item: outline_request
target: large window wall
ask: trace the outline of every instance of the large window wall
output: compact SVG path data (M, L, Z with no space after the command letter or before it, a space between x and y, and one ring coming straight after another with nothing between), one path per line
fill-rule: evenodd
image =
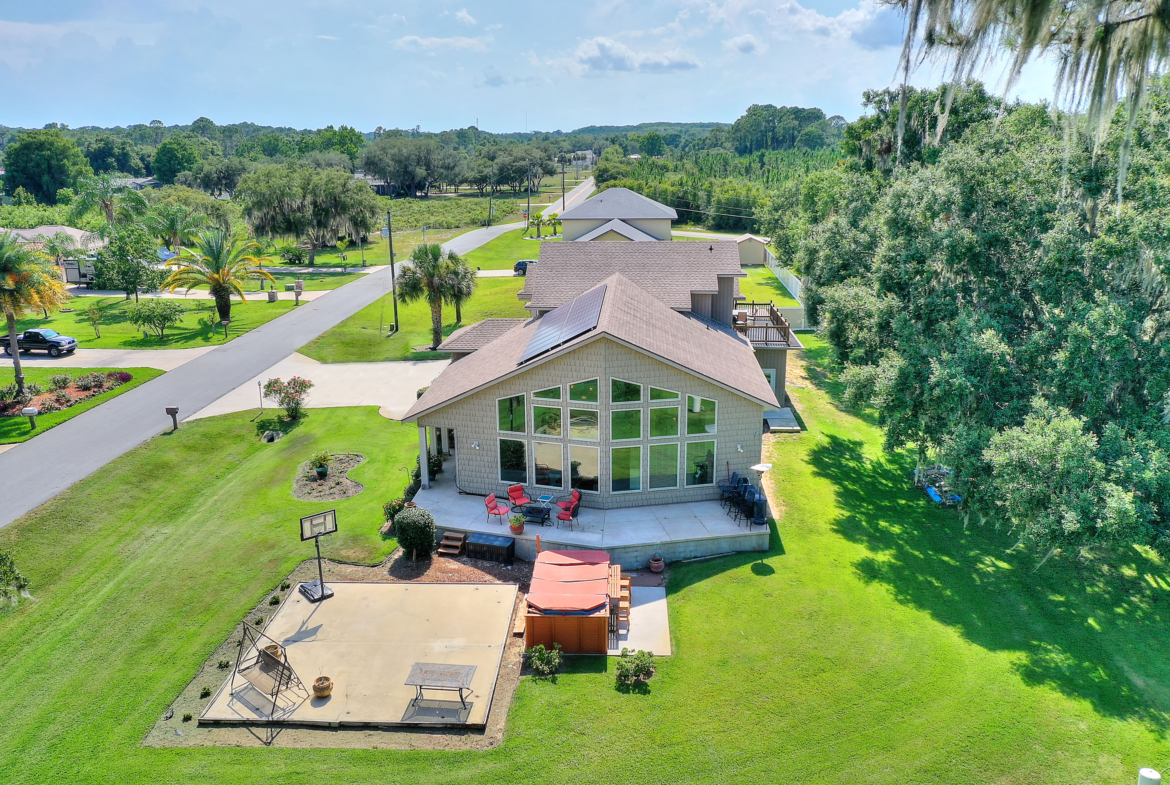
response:
M714 485L717 471L718 402L693 391L658 388L633 379L593 377L497 399L499 478L503 483L523 483L554 492L576 490L589 495L604 490L611 494L634 494Z

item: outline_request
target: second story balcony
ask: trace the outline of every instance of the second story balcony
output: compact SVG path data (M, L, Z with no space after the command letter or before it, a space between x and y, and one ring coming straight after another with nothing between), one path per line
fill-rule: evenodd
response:
M737 304L734 314L734 326L737 332L746 337L755 348L801 348L800 343L795 337L788 321L773 303L742 302Z

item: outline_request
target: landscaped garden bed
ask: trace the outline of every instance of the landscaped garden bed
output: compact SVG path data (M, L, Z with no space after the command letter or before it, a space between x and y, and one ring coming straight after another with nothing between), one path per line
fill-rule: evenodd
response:
M25 366L23 370L26 380L25 397L17 398L12 367L0 369L0 443L13 443L27 440L103 402L126 392L162 374L159 370L147 368L115 369L104 368L88 369ZM28 419L20 414L25 407L37 407L36 430L30 429Z
M361 455L349 454L330 455L326 454L330 459L326 466L327 472L323 478L315 471L314 458L307 461L299 468L294 484L294 496L298 499L309 501L330 501L348 498L357 495L365 488L362 484L348 477L348 472L360 464L364 459Z

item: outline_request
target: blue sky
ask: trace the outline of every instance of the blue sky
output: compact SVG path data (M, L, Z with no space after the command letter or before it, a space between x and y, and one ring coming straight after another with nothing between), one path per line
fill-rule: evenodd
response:
M38 128L50 121L79 125L123 125L159 119L168 124L187 123L204 114L219 124L242 121L302 128L344 123L368 131L378 126L440 130L476 123L488 131L566 130L590 124L624 124L648 121L733 121L752 103L815 106L853 120L860 112L862 90L894 84L902 30L901 15L873 0L730 0L719 2L593 0L585 3L529 2L326 0L255 2L248 0L0 0L0 124ZM1033 101L1051 95L1051 69L1041 66L1027 71L1015 93ZM915 75L916 84L936 84L939 74L928 66ZM991 72L986 79L994 88L999 74Z

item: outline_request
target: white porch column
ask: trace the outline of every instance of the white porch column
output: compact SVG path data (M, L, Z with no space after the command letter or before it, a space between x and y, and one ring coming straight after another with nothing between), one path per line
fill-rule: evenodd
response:
M429 469L428 462L429 454L427 442L427 426L419 424L419 439L420 459L419 463L421 478L421 489L429 489Z

